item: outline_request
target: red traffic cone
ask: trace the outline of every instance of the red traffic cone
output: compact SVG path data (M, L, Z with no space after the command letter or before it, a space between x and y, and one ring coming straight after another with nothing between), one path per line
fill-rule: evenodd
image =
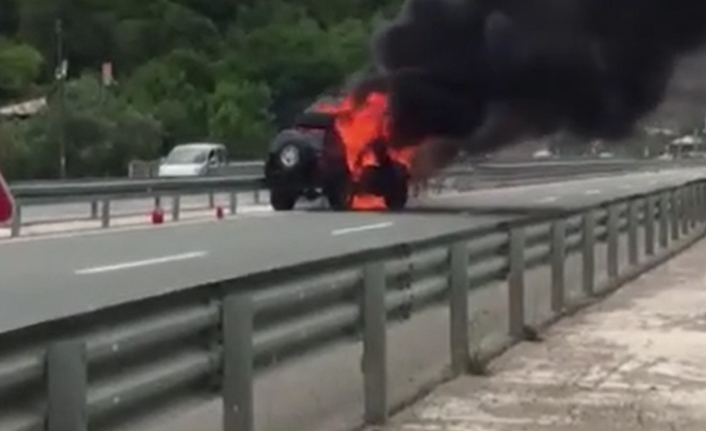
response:
M157 207L152 211L151 215L152 223L155 224L162 224L164 221L164 213L161 207Z
M216 215L217 219L223 219L224 217L224 210L222 206L217 206L216 209Z

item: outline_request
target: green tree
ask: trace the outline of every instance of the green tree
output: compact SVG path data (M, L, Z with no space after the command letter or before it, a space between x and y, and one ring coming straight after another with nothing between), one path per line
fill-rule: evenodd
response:
M272 90L272 104L271 109L279 126L289 123L299 111L318 95L340 85L346 74L352 71L342 71L344 65L359 62L360 58L351 57L352 51L340 42L346 40L341 30L353 30L353 35L360 34L359 26L353 19L340 28L329 30L307 15L305 10L295 5L282 5L268 23L245 33L236 29L231 31L229 38L232 53L226 60L226 69L236 76L243 76L250 80L265 82Z
M0 13L0 37L10 37L16 34L19 21L18 19L17 6L17 2L14 0L10 0L2 2L2 13Z
M268 107L270 103L270 91L265 84L241 80L236 80L229 82L220 82L209 101L209 110L210 118L209 127L211 136L227 144L231 155L237 158L246 158L261 157L264 152L266 143L273 131Z
M161 141L162 132L160 123L155 119L126 106L93 75L85 75L80 78L66 83L63 100L55 93L50 96L47 109L35 116L21 121L5 121L0 124L0 154L3 171L11 179L32 178L55 178L59 175L60 140L62 136L66 145L67 170L68 176L125 176L128 162L135 158L151 159L158 157Z
M0 132L2 165L12 164L13 177L53 176L57 175L60 135L65 138L70 176L120 174L130 158L153 158L168 151L174 144L199 139L222 140L236 157L259 157L275 130L288 124L297 113L322 94L338 88L351 73L368 64L369 38L375 26L398 9L402 0L208 0L121 0L0 0L4 4L0 19L0 51L0 100L29 98L38 93L49 97L49 107L35 117L20 121L3 121ZM56 97L55 71L59 61L57 49L60 40L70 69L64 100ZM95 75L104 61L112 62L117 84L105 89ZM57 37L56 22L62 20L62 38Z
M134 158L157 158L161 144L161 126L158 120L143 114L127 106L112 93L111 89L104 87L96 75L84 75L79 79L68 83L65 92L63 119L63 128L64 138L67 145L67 165L70 176L87 175L95 176L116 175L125 175L128 162ZM56 124L60 119L58 109L59 100L52 100L50 114L54 117L50 123Z
M123 99L140 111L148 113L159 120L164 127L166 150L181 141L206 138L208 133L207 105L208 95L213 86L213 76L208 64L195 53L188 51L176 51L168 55L151 61L138 69L126 83L122 91Z
M26 44L20 44L12 43L6 40L0 39L0 100L16 97L28 91L39 76L43 62L43 58L37 50Z

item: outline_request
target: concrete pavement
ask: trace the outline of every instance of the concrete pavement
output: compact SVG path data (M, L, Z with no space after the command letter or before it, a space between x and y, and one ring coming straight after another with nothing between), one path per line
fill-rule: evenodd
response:
M513 348L491 366L489 377L463 377L440 387L419 403L392 418L388 427L374 428L378 431L549 431L556 430L595 431L657 431L670 430L699 431L706 428L706 371L703 365L706 360L706 292L704 285L706 270L703 265L706 243L701 242L686 252L624 287L612 297L574 317L566 319L549 330L541 343L524 343Z

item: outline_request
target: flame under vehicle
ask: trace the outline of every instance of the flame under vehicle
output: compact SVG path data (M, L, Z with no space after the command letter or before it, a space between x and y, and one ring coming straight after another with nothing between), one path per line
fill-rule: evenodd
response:
M383 116L369 104L360 109L346 109L343 104L308 111L302 114L291 128L281 131L272 142L265 164L265 181L270 193L270 203L276 211L292 210L300 198L312 200L324 196L333 210L366 209L383 209L400 210L406 206L409 192L409 164L399 151L391 148L386 141L380 127Z

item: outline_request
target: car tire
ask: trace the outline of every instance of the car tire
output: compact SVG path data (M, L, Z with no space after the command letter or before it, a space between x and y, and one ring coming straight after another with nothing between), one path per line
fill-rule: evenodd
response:
M335 211L346 211L351 209L351 197L349 188L346 182L342 182L335 184L329 184L324 187L323 193L327 200L331 209Z
M408 199L408 189L406 184L401 185L397 185L393 187L385 194L384 199L386 205L389 210L397 211L405 209Z
M387 185L387 189L383 197L386 205L389 210L398 211L405 208L409 197L408 176L404 167L399 166L395 166L393 175L391 175L392 181Z
M333 211L347 211L351 209L352 201L352 197L351 180L346 166L342 163L338 164L333 164L329 167L322 186L322 193L325 197L330 207Z
M298 196L290 191L286 190L270 190L270 203L272 207L275 211L289 211L293 209L296 203Z

